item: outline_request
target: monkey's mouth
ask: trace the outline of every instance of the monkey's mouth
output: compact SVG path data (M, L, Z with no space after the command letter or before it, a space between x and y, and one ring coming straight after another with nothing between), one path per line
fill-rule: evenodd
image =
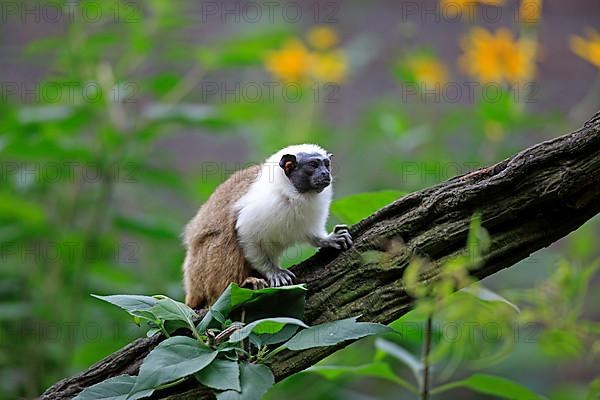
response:
M331 182L331 178L330 177L326 177L326 178L315 179L313 184L317 192L321 192L323 190L328 186L329 186Z

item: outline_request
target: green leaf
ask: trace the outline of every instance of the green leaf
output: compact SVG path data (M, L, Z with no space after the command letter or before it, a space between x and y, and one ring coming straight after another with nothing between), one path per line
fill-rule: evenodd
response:
M231 291L234 284L230 284L221 295L217 300L209 309L202 319L196 327L198 332L203 333L210 327L212 322L216 319L214 315L223 316L228 316L232 309L231 304Z
M213 318L221 324L224 325L226 324L227 318L222 314L218 311L213 309L211 311Z
M505 304L514 309L518 314L520 311L519 307L502 296L478 284L475 285L469 286L464 288L460 291L471 295L476 297L481 300L487 302L500 302Z
M231 291L231 307L234 308L243 304L246 305L255 301L258 301L262 296L275 294L279 294L285 292L295 292L305 295L307 288L303 285L293 285L278 287L270 287L258 290L253 290L239 287L238 285L233 284Z
M128 395L135 383L137 377L128 375L121 375L106 380L87 388L77 395L73 400L116 400L137 399L149 396L153 393L153 389L142 391L132 397L128 397Z
M235 361L216 359L206 367L194 375L197 380L205 386L220 390L234 390L239 392L241 391L240 380L240 373L239 364Z
M451 389L462 387L467 388L476 392L511 400L538 400L542 398L522 385L505 378L495 376L486 374L475 374L466 379L441 386L432 390L431 393L436 394Z
M143 217L135 217L119 215L114 217L113 222L115 226L123 231L142 235L149 238L158 239L178 239L180 235L179 226L171 222L155 218ZM135 175L138 171L123 171L124 179L130 179L133 183L138 179ZM132 176L126 178L125 174L132 174Z
M144 81L145 84L152 93L158 96L163 96L175 87L181 80L181 76L175 74L170 72L164 72L152 76L148 78Z
M149 337L151 337L158 333L159 333L162 331L158 328L151 328L146 332L146 336Z
M216 395L217 400L259 400L274 384L274 377L270 369L263 364L252 364L244 363L240 365L240 371L241 393L233 390L222 392Z
M471 217L470 224L467 240L467 246L468 258L471 263L478 263L481 261L481 257L490 249L491 241L488 231L482 226L482 219L481 214L477 212Z
M249 323L260 319L286 317L290 318L294 318L302 320L304 316L306 290L304 286L298 285L283 287L262 289L247 301L236 306L235 312L231 317L235 318L242 308L245 313L245 321Z
M209 311L205 315L197 326L198 331L202 333L207 329L214 318L213 311L218 313L224 316L227 316L231 310L231 291L234 284L230 284L216 301L209 309Z
M349 225L354 224L365 218L374 212L403 196L407 192L392 190L380 191L356 194L339 199L334 201L331 206L331 213L342 222Z
M392 331L392 329L384 325L373 323L356 322L358 317L351 317L351 318L325 323L303 330L298 333L287 342L281 346L290 350L302 350L316 347L331 346L348 340L361 338L367 336Z
M169 333L173 333L179 329L187 329L191 330L192 329L192 325L190 323L179 320L166 320L168 321L164 321L164 326L165 330Z
M156 296L157 301L155 305L153 306L152 311L158 318L165 320L177 320L188 321L198 316L195 311L185 304L174 300L165 296Z
M395 343L385 340L379 337L375 342L376 348L392 356L406 365L410 368L418 382L420 382L422 378L422 374L423 366L422 362L418 360L415 356L400 346Z
M255 65L263 63L265 54L279 46L290 36L291 32L287 29L281 29L276 31L262 32L257 34L225 40L210 48L201 48L198 52L198 58L205 67L210 69L235 67Z
M137 379L128 399L139 393L193 374L201 370L210 364L216 357L218 352L202 346L199 342L191 338L183 336L178 336L169 338L162 342L153 350L148 355L144 360L141 366Z
M298 330L298 326L294 325L286 325L278 332L271 334L258 334L252 333L250 336L250 341L258 347L266 345L270 345L284 342L290 339Z
M595 400L600 399L600 378L596 378L589 384L589 388L586 400Z
M416 393L417 389L413 385L396 375L392 370L388 364L380 362L353 367L349 366L332 366L328 365L324 366L315 366L308 369L305 371L318 374L328 379L333 380L348 374L378 378L386 380L397 384L411 391Z
M184 179L176 172L155 166L143 165L145 166L136 171L132 167L124 171L124 175L130 176L124 176L123 180L130 177L129 181L138 180L146 185L150 191L155 188L159 190L172 189L182 191L182 192L188 189L189 184L184 183ZM179 231L181 227L176 227L171 220L170 223L161 219L153 221L157 223L152 226L148 227L147 223L143 226L135 226L131 227L134 231L138 229L142 230L145 235L145 229L159 230L156 235L150 231L148 236L157 236L171 237L174 230Z
M23 199L10 193L0 192L0 218L4 219L17 221L35 226L42 226L46 221L46 217L44 209L34 202ZM6 174L1 177L4 180L8 179ZM22 179L26 175L22 175ZM32 178L36 180L40 178Z
M64 42L64 36L54 36L42 38L30 41L24 48L23 53L28 56L40 55L45 53L52 54L56 54L56 49L60 47Z
M539 345L543 351L545 353L555 357L564 358L575 358L581 356L585 350L585 346L581 339L571 329L551 328L542 331L539 341Z
M151 311L157 318L167 321L181 321L186 323L192 329L194 329L193 319L198 316L193 310L184 303L178 302L165 296L155 296L158 300Z
M487 122L494 121L505 126L515 123L519 119L520 109L513 100L513 96L507 88L503 88L498 95L494 94L493 96L483 96L479 99L483 101L477 101L475 105L475 117L484 123Z
M151 309L156 305L157 301L155 298L149 296L135 295L119 295L101 296L92 294L91 296L110 303L117 306L126 311L132 316L149 320L155 320L154 316Z
M257 320L247 325L233 333L229 338L229 342L234 343L242 341L252 333L261 334L268 334L272 335L282 330L284 326L288 325L288 324L300 326L304 328L309 328L303 321L297 319L284 317L282 318L273 318Z
M198 332L203 332L210 327L213 322L215 312L217 312L228 318L231 312L243 306L246 312L246 321L251 322L258 319L273 317L287 317L300 319L303 318L306 288L302 285L295 285L273 288L268 288L257 290L242 288L235 284L231 284L210 308L208 312L197 326Z

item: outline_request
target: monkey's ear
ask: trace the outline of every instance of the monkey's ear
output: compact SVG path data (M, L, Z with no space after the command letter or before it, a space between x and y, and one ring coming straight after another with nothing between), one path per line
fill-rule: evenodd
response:
M288 154L284 154L286 155L283 155L279 163L280 167L284 170L285 173L288 177L291 172L296 166L297 165L297 161L295 155Z
M328 152L327 152L327 156L330 160L334 155L335 154Z

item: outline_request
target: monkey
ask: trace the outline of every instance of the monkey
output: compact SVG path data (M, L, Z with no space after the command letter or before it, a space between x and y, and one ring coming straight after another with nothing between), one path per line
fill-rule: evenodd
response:
M188 306L197 309L211 305L231 283L250 286L255 289L268 286L276 287L294 284L296 277L292 272L279 266L279 259L284 250L292 245L303 242L318 247L329 247L341 250L348 250L354 243L346 225L337 225L333 232L328 234L325 227L332 198L331 154L316 144L301 144L287 147L268 157L265 162L236 172L220 185L216 189L185 228L183 238L186 254L183 266L185 302Z

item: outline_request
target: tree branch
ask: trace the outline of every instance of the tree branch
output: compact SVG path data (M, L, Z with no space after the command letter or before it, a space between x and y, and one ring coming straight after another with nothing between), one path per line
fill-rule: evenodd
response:
M405 196L378 211L352 227L354 248L342 253L329 249L321 250L315 256L292 268L299 281L308 285L305 322L315 324L362 314L361 320L388 324L411 310L412 301L403 288L403 271L414 256L427 257L431 266L423 278L424 283L435 278L443 262L464 252L471 217L476 210L481 214L482 224L491 235L491 246L473 275L481 279L516 263L573 231L600 211L600 111L578 131L535 145L501 162ZM110 377L126 373L135 375L142 359L163 337L156 336L138 340L102 360L80 375L60 381L45 392L41 399L69 399L85 388ZM310 366L344 346L297 352L285 351L275 357L272 368L278 381ZM189 383L155 394L155 398L175 400L211 398L210 390ZM387 262L373 262L367 254L385 254ZM392 243L403 243L390 251Z

